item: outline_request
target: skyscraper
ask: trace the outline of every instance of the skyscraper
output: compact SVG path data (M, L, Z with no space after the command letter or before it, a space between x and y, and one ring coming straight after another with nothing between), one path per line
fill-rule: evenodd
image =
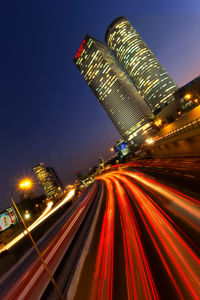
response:
M44 165L44 163L41 163L39 164L33 168L34 172L42 186L43 189L47 197L47 198L51 199L55 197L53 196L56 196L57 192L57 188L56 184L52 178L52 176L51 174Z
M145 138L144 136L150 127L153 116L149 107L142 98L126 74L108 49L105 44L88 35L87 34L74 58L74 62L82 75L94 93L115 126L125 141L130 145L139 143Z
M135 86L141 95L149 105L153 113L158 112L168 104L174 100L173 93L177 88L176 84L165 70L140 36L125 17L119 17L112 22L108 28L105 35L105 41L114 54L117 58L132 80Z
M60 190L61 193L64 189L64 188L59 177L58 176L54 168L50 167L46 167L47 171L51 174L51 177L55 184L58 190Z

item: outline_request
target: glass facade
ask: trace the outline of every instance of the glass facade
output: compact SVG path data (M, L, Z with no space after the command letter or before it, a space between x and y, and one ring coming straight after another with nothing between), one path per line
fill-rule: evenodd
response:
M50 199L54 198L55 195L56 197L57 189L56 185L52 178L51 174L46 168L43 163L40 163L40 164L36 166L33 168L34 172L42 186L45 193L48 199Z
M153 113L156 113L168 104L175 98L172 95L177 88L175 83L166 71L161 65L146 44L127 19L123 17L119 17L110 24L105 35L105 40L107 44L117 58L132 80L135 86L141 95L149 105Z
M74 58L74 62L82 75L92 90L115 126L125 141L131 144L143 138L144 132L150 127L150 123L153 117L152 113L148 105L143 100L131 81L121 67L105 44L87 35L84 40Z

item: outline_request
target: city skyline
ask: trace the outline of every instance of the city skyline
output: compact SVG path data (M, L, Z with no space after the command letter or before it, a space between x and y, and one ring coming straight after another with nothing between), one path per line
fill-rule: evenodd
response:
M143 4L127 2L114 9L112 3L108 5L107 12L102 4L97 13L86 19L84 15L95 10L94 4L88 2L82 6L81 13L77 12L74 5L70 3L71 12L66 19L66 12L70 10L67 5L60 3L56 8L50 0L47 13L45 5L36 1L28 4L23 1L19 4L11 1L1 3L1 29L0 34L3 46L2 53L3 68L1 70L1 98L3 103L2 107L1 126L2 130L1 137L3 144L1 148L2 167L1 176L1 207L9 206L9 199L10 191L19 177L31 172L31 167L40 161L44 161L56 168L61 177L62 181L66 183L74 180L76 170L80 168L85 169L96 164L100 155L109 157L109 149L119 136L102 109L94 100L94 96L90 91L71 61L75 50L80 44L85 32L89 32L102 41L104 33L111 21L120 15L124 15L132 24L177 84L181 86L199 75L200 63L199 53L200 47L198 36L200 25L199 17L200 9L200 4L196 2L189 6L188 2L161 4L157 0L152 7L147 5L144 12Z

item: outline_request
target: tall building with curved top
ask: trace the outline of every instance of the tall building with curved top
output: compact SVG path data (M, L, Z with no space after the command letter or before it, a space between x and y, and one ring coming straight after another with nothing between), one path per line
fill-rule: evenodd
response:
M149 105L153 113L158 112L167 105L175 98L172 95L177 88L176 84L162 66L143 40L130 23L125 17L119 17L112 22L108 28L105 35L105 40L107 44L117 58L132 80L135 86L141 95Z
M151 123L153 115L148 105L143 100L131 81L121 67L105 44L88 35L87 34L73 60L85 80L94 93L109 117L119 132L124 139L129 145L138 144L146 138L145 135L151 127Z

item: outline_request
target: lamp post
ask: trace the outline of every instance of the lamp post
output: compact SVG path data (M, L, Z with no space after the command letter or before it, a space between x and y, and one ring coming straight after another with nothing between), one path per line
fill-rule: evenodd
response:
M22 216L18 209L18 208L13 198L14 193L19 189L27 189L31 187L33 183L30 179L25 179L19 183L17 187L11 192L11 200L14 207L27 232L28 235L43 265L55 289L60 300L64 300L64 298L61 293L61 292L54 279L50 271L47 266L45 261L42 256L31 234L25 222L24 221Z

